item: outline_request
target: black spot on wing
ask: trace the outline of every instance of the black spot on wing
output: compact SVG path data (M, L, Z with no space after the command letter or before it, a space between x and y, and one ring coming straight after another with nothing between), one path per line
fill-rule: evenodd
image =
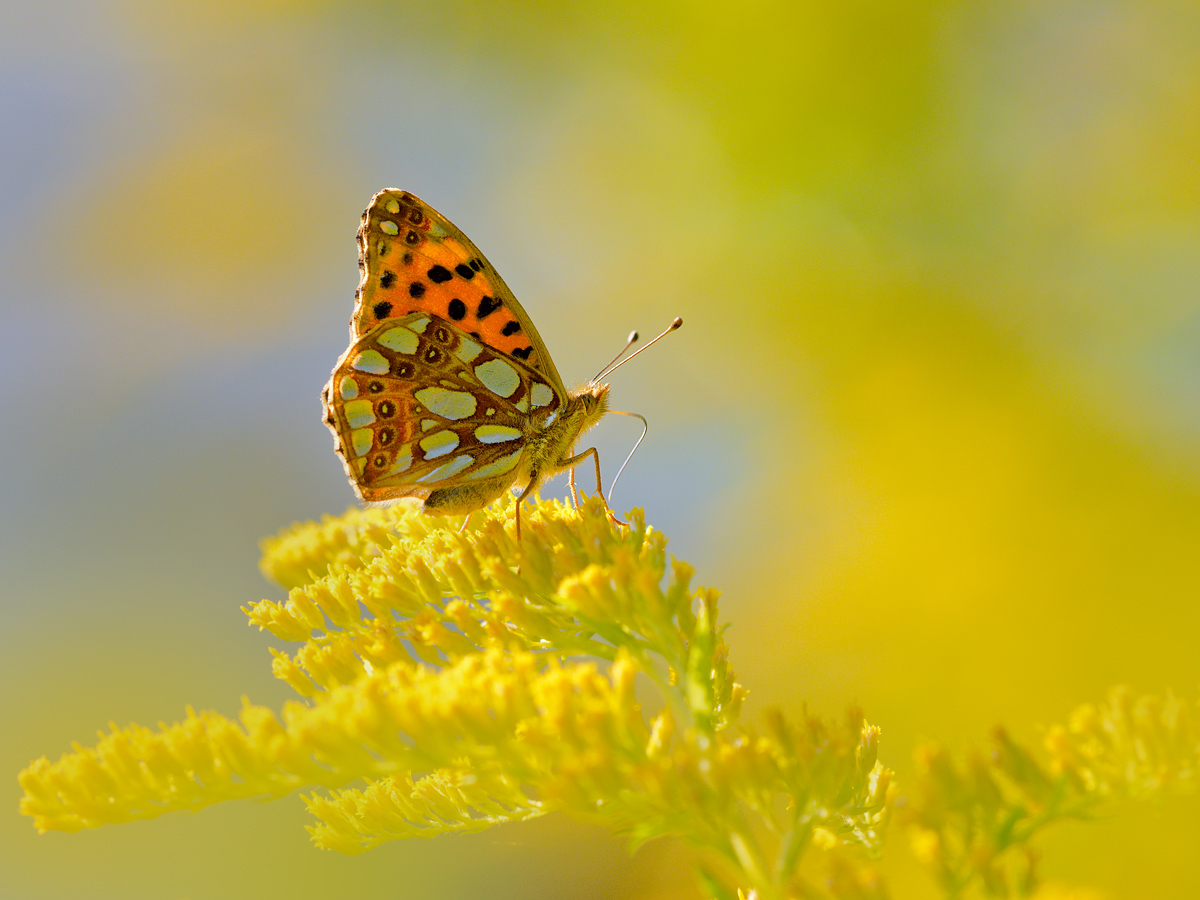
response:
M391 271L384 271L380 277L380 285L384 288L390 288L394 283L397 277L395 273Z
M421 282L414 282L409 285L409 295L415 299L422 297L426 291L425 285Z
M482 319L486 317L502 306L501 301L489 295L486 295L481 298L477 308L476 314L477 318Z
M440 265L435 265L428 270L427 275L432 282L436 284L444 283L453 277L452 273L447 269Z
M448 313L451 319L457 321L461 320L465 317L467 310L466 304L460 299L455 298L450 301L448 308Z
M372 307L372 311L377 319L382 319L387 317L390 313L393 307L392 303L386 301L382 301L377 303Z
M464 264L460 264L456 266L454 271L461 277L467 280L473 279L475 272L470 266Z
M515 334L521 330L521 326L517 321L513 320L505 324L502 329L502 335L509 336Z
M532 345L524 348L517 348L512 351L511 355L512 355L523 360L527 360L533 351Z

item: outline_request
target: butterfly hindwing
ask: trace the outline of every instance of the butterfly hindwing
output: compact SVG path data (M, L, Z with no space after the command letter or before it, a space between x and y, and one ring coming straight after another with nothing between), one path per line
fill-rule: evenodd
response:
M496 271L470 240L441 214L409 193L389 188L376 195L365 212L359 232L361 283L351 328L352 340L368 333L382 321L416 312L427 312L449 322L481 344L518 359L542 375L560 394L566 390L535 327Z
M349 478L365 502L407 497L429 498L434 492L451 488L465 492L476 506L485 504L514 482L524 449L530 412L551 423L566 400L541 374L514 358L489 348L455 325L439 317L419 312L381 321L354 342L338 362L323 396L327 418Z

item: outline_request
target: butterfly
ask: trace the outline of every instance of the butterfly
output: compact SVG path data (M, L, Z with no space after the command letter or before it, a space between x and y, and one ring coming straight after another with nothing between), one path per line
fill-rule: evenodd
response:
M529 316L475 244L441 214L408 192L390 189L377 193L364 213L358 234L361 280L350 328L351 345L337 362L322 395L325 418L352 487L365 503L417 497L425 514L471 514L516 486L522 489L516 505L516 532L520 538L520 503L548 477L569 468L575 503L574 466L592 457L600 493L600 462L594 446L576 455L574 445L608 410L609 386L595 378L578 391L568 391Z

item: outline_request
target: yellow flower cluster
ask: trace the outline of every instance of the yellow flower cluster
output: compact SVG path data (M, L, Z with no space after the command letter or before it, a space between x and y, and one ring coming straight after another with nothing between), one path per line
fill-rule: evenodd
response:
M692 568L667 556L665 540L634 510L627 530L613 527L595 500L577 512L557 502L529 504L523 543L515 542L509 509L484 510L462 531L402 507L361 511L294 528L264 544L263 571L290 589L286 602L260 601L246 610L251 622L283 640L304 642L294 653L275 652L273 671L305 699L286 704L280 717L247 702L238 721L189 710L186 720L171 726L115 728L92 748L78 747L55 763L40 759L22 773L23 809L41 829L75 830L243 797L277 796L312 785L334 790L306 798L319 823L310 829L318 846L353 854L395 838L466 832L559 810L601 823L638 841L672 833L700 849L707 861L703 879L715 896L752 892L759 898L802 896L801 861L815 847L836 861L854 850L877 853L892 791L890 772L876 761L879 733L856 712L833 726L811 718L796 726L771 713L757 730L736 724L744 690L734 681L717 617L717 592L691 586ZM874 897L871 880L850 864L841 864L842 882Z
M992 896L1057 896L1055 889L1038 886L1031 839L1048 825L1065 820L1092 817L1122 798L1158 797L1167 791L1194 791L1200 781L1200 733L1195 720L1196 706L1171 697L1136 696L1127 688L1114 688L1106 704L1081 706L1064 725L1051 726L1044 736L1045 755L1037 754L1013 740L1002 728L993 730L991 754L971 754L962 765L936 743L923 746L917 752L918 779L903 807L903 815L915 854L952 898L976 883Z
M577 512L557 502L529 504L524 542L517 544L508 509L485 510L462 530L401 507L371 509L292 528L264 543L263 571L290 589L285 602L262 601L245 609L251 623L300 648L274 654L273 671L302 697L276 713L246 702L237 719L191 710L174 726L117 728L55 762L39 759L21 774L23 811L43 830L74 831L242 798L279 796L317 786L330 792L306 795L316 845L353 855L393 839L470 832L559 810L625 834L635 843L670 834L701 850L701 882L710 897L884 899L886 888L867 860L879 854L897 788L877 758L880 733L855 710L833 724L810 718L790 723L772 711L753 729L737 722L744 693L729 667L713 589L691 587L693 569L667 555L665 540L634 510L629 529L615 529L594 500ZM1194 789L1200 779L1200 739L1195 705L1115 689L1106 704L1082 707L1044 736L1045 753L1034 753L997 728L991 752L957 760L935 743L918 749L917 777L900 807L912 849L947 896L1086 897L1072 889L1039 883L1031 840L1052 822L1092 816L1119 800Z

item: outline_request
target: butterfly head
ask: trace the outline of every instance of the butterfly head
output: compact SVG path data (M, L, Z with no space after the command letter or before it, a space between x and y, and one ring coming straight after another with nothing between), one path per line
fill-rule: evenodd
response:
M609 409L609 385L595 380L584 387L577 395L581 417L580 424L580 433L588 429L598 422Z

